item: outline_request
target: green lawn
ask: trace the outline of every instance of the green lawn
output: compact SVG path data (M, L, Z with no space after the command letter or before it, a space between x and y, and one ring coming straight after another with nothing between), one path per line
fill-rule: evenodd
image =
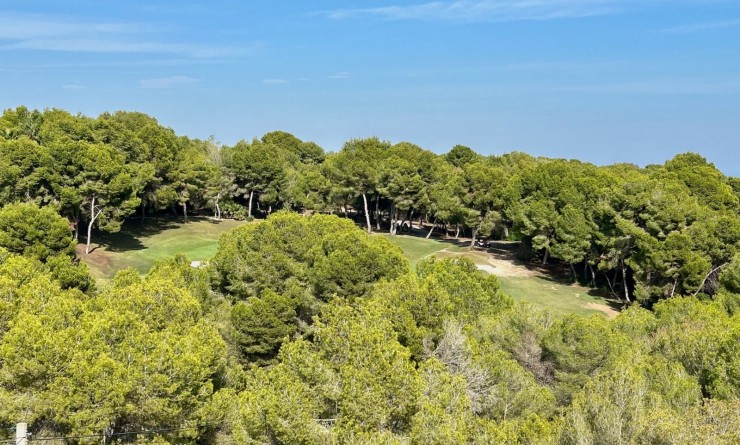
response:
M516 301L529 302L537 306L550 309L557 314L565 314L574 313L586 316L596 314L605 314L608 309L617 310L611 301L597 295L591 295L595 290L576 284L564 284L552 281L543 277L536 276L534 277L499 277L500 287ZM615 316L616 313L609 311L610 316ZM605 310L594 309L599 307Z
M426 239L422 237L418 237L401 235L391 236L387 234L378 234L385 237L401 248L413 268L419 260L427 256L430 256L443 249L459 251L462 248L452 243L446 243L431 239Z
M512 260L508 265L507 270L522 268L525 276L513 276L497 275L502 289L516 301L526 301L540 307L549 309L558 314L567 314L574 313L582 315L603 314L615 316L614 303L599 295L598 292L580 285L568 283L568 277L549 276L539 273L529 273L524 265L518 265ZM480 250L472 250L459 243L450 242L409 236L387 236L392 242L402 248L405 255L414 266L422 258L435 254L442 257L459 256L464 256L469 258L479 265L490 265L490 254ZM564 277L563 283L559 280Z
M161 218L159 220L149 219L143 226L136 221L127 222L121 232L113 234L93 233L93 246L98 246L87 256L81 254L82 260L88 265L93 276L101 282L109 282L118 270L130 267L143 274L147 273L155 260L169 257L182 252L191 260L205 260L211 258L216 252L221 234L244 223L230 220L216 221L205 218L192 218L186 225L181 219ZM531 273L526 276L497 275L503 290L517 301L526 301L560 314L575 313L585 315L608 313L612 303L583 286L559 282L557 277ZM479 250L470 250L463 242L445 241L405 235L390 236L380 233L400 247L413 266L421 259L430 255L447 256L466 256L479 265L491 264L489 254ZM506 262L509 271L527 267Z
M219 237L223 233L243 223L229 220L218 221L202 218L190 218L187 224L183 223L181 218L160 218L159 220L149 219L142 225L133 220L125 223L121 232L110 234L99 232L93 234L93 246L100 245L88 255L84 255L84 246L82 246L82 259L89 267L93 276L99 280L106 281L111 280L118 270L131 267L143 274L147 272L155 260L173 256L178 253L183 253L191 260L205 260L211 258L217 251Z

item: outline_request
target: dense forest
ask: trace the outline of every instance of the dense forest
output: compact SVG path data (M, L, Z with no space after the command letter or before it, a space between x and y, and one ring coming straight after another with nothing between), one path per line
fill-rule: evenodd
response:
M740 441L740 181L726 176L697 153L680 154L662 165L594 165L572 160L536 158L520 152L487 157L460 145L442 156L407 142L393 144L374 138L350 140L335 154L280 130L231 146L179 136L142 113L117 112L93 118L57 110L40 111L19 107L0 116L0 432L0 439L12 437L15 422L27 422L36 440L76 444L122 442L229 444L407 443L412 444L731 444ZM500 289L498 280L464 259L424 259L413 268L395 245L371 232L399 233L412 224L431 235L520 240L520 255L528 261L557 264L576 280L615 295L626 307L617 318L560 316L514 301ZM203 215L252 220L222 237L216 257L205 267L193 268L183 255L157 262L144 278L132 270L121 270L110 285L98 286L80 261L100 231L114 232L148 217Z

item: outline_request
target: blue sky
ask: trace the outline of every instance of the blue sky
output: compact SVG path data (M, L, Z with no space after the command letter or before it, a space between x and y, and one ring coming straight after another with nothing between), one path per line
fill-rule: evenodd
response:
M213 135L226 145L279 129L336 151L348 138L375 136L395 142L406 140L442 154L456 144L468 145L480 153L495 154L518 150L536 155L580 159L598 164L619 162L660 163L683 151L698 151L728 174L740 176L740 4L737 0L658 0L320 1L87 1L41 1L0 1L0 107L60 108L93 116L105 111L125 110L146 112L181 134L201 138Z

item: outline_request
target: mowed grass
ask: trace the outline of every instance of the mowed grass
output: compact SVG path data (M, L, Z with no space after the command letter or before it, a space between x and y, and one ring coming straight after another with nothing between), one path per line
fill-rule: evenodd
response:
M534 272L530 273L524 265L515 266L513 258L510 267L521 267L526 271L525 276L497 276L503 291L511 296L516 301L531 303L536 306L548 309L559 315L576 314L587 316L597 314L614 317L617 313L615 302L605 298L598 291L576 284L569 284L569 277L555 276L550 276ZM388 236L388 239L401 248L413 266L422 258L432 255L443 257L462 256L468 257L478 265L490 265L491 256L483 250L472 250L459 243L409 236Z
M398 246L403 250L405 256L410 262L413 268L419 260L425 257L432 255L441 250L446 248L451 250L454 249L460 250L460 247L454 245L431 239L426 239L422 237L409 236L401 235L391 236L387 234L379 234L379 236L383 236Z
M577 314L587 316L596 314L612 316L616 316L618 308L612 301L598 295L598 291L576 284L564 284L544 277L534 276L532 277L498 277L502 290L511 296L515 301L528 302L540 307L549 309L557 314Z
M206 260L215 255L221 234L244 223L243 222L227 220L217 221L206 218L189 218L188 223L184 223L181 218L161 218L157 220L148 218L142 226L137 220L127 221L120 232L112 234L101 232L94 232L92 238L94 250L88 255L84 255L84 245L78 246L81 258L89 267L92 275L97 279L104 282L111 280L117 271L130 267L142 274L147 273L154 261L173 256L178 253L183 253L190 261Z
M230 220L217 221L205 218L191 218L187 224L180 218L147 219L143 225L134 220L127 222L120 233L110 234L98 232L93 233L93 250L88 256L84 255L84 245L78 245L78 251L94 277L102 283L109 282L120 269L132 268L145 275L156 260L170 257L182 252L190 261L206 260L214 256L218 247L218 240L223 233L244 223ZM616 314L614 302L602 297L592 289L567 282L568 277L551 276L540 273L525 273L526 276L515 276L497 275L502 289L516 301L525 301L550 310L557 314L574 314L586 315L599 314L612 316ZM467 244L453 240L443 241L416 236L380 234L401 248L413 267L422 258L432 255L443 257L466 256L479 265L489 265L492 258L486 251L468 249ZM506 268L521 268L526 271L526 265L517 266L513 260Z

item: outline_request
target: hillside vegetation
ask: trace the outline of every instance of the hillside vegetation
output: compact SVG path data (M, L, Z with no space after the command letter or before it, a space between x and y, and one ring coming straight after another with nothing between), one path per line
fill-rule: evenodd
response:
M58 110L34 111L19 107L0 116L0 437L12 441L14 423L27 422L35 440L74 444L112 443L289 444L359 443L422 444L734 444L740 441L740 229L738 179L726 177L698 154L687 153L656 166L596 166L575 161L534 158L521 153L484 157L461 145L440 156L409 143L390 144L375 138L348 141L339 152L326 154L319 146L279 131L229 147L179 136L144 114L119 112L92 118ZM519 241L515 259L530 267L556 267L584 290L607 293L626 308L615 318L563 314L513 300L507 293L502 263L482 263L477 255L502 256L510 243L493 244L480 253L452 243L434 255L430 243L398 238L412 223L431 238L458 235ZM194 268L183 254L155 260L143 277L144 266L120 270L106 283L95 282L81 256L93 257L124 243L102 233L128 236L122 225L171 214L181 220L171 239L151 250L164 252L186 241L176 231L220 230L229 224L193 219L205 212L254 221L223 232L209 264ZM132 254L155 236L143 224L141 240L128 239Z

